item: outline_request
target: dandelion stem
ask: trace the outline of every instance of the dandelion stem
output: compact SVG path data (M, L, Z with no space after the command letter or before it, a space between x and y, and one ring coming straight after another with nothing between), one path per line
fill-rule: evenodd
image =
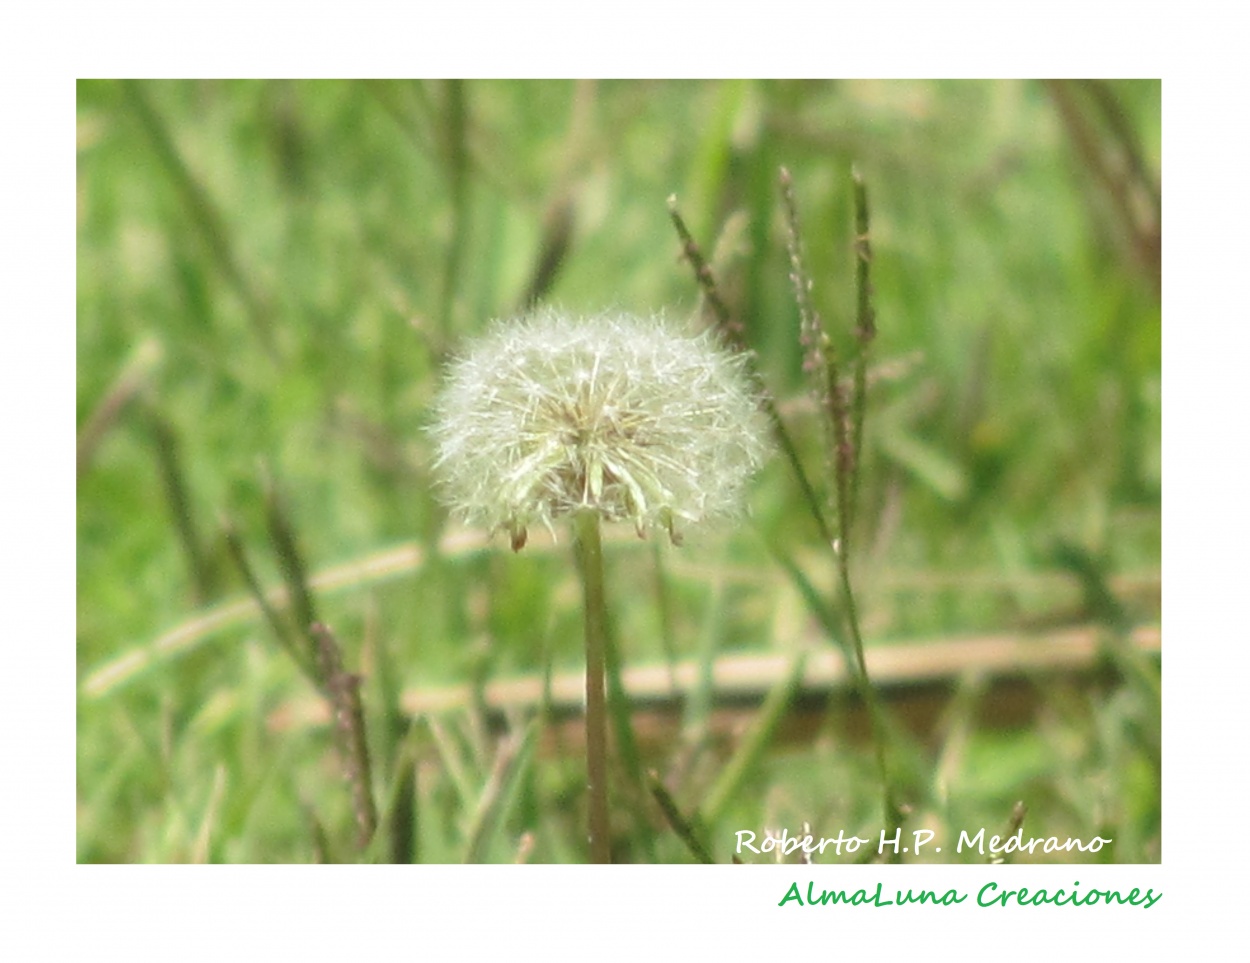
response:
M611 863L611 854L607 791L607 726L605 682L607 619L599 513L585 508L574 514L575 549L584 595L586 660L586 735L589 809L589 838L592 862Z

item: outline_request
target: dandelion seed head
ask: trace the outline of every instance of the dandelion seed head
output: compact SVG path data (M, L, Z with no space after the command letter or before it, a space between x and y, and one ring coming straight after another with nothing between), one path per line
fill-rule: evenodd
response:
M523 546L527 529L581 509L594 509L607 521L632 521L640 535L659 528L678 541L680 526L739 515L748 481L769 454L769 429L743 358L722 346L711 333L688 336L661 319L610 313L577 319L548 308L527 317L495 325L449 365L431 431L437 447L434 470L447 503L468 522L511 533L514 549Z

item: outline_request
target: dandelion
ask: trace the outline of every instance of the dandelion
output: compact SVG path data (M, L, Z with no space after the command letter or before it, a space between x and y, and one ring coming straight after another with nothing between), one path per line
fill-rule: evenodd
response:
M711 333L688 337L661 320L616 314L577 319L549 310L496 327L450 368L433 432L439 448L435 468L449 504L468 522L509 532L514 549L524 545L529 528L587 508L609 521L632 521L640 536L659 528L678 543L682 525L736 516L740 511L746 483L768 453L768 427L740 355L724 349Z
M449 368L432 432L437 444L436 473L449 506L469 522L508 532L514 551L523 548L530 526L571 518L576 558L583 587L587 670L586 723L590 853L595 862L611 862L607 794L605 659L607 644L607 612L600 521L630 521L641 536L658 529L679 544L681 527L735 516L741 511L746 484L768 454L768 427L742 356L721 346L713 335L686 336L662 320L610 313L581 320L549 310L496 326Z

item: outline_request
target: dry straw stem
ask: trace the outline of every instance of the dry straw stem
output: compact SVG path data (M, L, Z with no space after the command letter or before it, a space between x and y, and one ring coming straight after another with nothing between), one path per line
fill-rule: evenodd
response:
M92 669L82 681L83 696L103 699L165 661L179 657L237 627L265 616L258 598L275 609L286 610L290 600L283 585L257 586L256 591L214 603L178 622L149 641L137 644ZM874 587L885 592L930 592L959 587L987 592L1059 590L1068 583L1067 577L1055 572L1005 574L994 570L959 573L932 571L883 572L874 575ZM426 563L425 546L413 540L323 569L310 577L308 586L322 596L384 584L419 571ZM778 575L743 566L710 565L673 558L667 562L673 575L702 581L719 571L732 582L756 586L762 577L782 586L787 580ZM439 541L438 555L450 559L472 556L489 548L489 538L479 530L462 529L449 532ZM1110 582L1117 593L1127 593L1157 605L1159 574L1156 570L1115 576ZM620 548L639 547L632 533L619 531L604 533L604 541ZM544 553L564 550L549 537L531 543L530 550ZM228 520L222 520L223 531L228 531Z
M83 695L103 699L165 661L182 655L231 628L247 623L263 615L275 626L284 626L274 613L290 608L290 593L286 585L275 585L263 589L253 576L250 580L252 594L230 599L209 607L163 632L150 642L133 647L93 669L82 682ZM320 593L330 593L381 583L404 576L425 565L427 554L422 544L411 542L326 569L307 580L309 588ZM471 554L487 547L488 541L482 532L461 531L449 534L440 541L438 553L446 558ZM315 673L305 660L297 660L315 681ZM275 628L280 641L286 628ZM228 534L232 526L226 521L222 524Z
M81 692L87 698L107 698L148 671L214 640L229 630L266 616L258 599L276 610L285 610L289 604L288 592L282 584L262 588L257 582L256 591L225 600L202 609L145 642L137 644L92 669L82 681ZM414 540L324 569L310 576L309 587L323 596L385 583L417 572L426 564L426 547ZM956 587L993 591L1007 589L1036 591L1061 588L1067 577L1054 573L1024 575L995 572L948 573L938 572L885 573L877 574L873 582L880 590L927 592ZM439 557L454 559L474 555L489 548L489 539L483 531L466 529L448 532L438 543ZM1157 571L1122 576L1111 581L1116 591L1157 598L1159 579ZM731 582L755 585L763 578L782 584L787 581L775 573L763 573L754 567L716 566ZM702 580L713 574L709 565L672 559L669 563L674 576ZM618 549L638 544L632 533L620 531L604 533L604 543L614 543ZM529 551L548 552L564 549L546 537L530 544Z
M1004 633L932 639L903 640L868 650L868 668L882 692L907 691L926 684L950 683L971 675L991 680L1088 671L1099 665L1105 651L1105 631L1099 626L1080 626L1038 634ZM487 684L483 695L487 709L504 716L545 708L560 716L580 714L584 703L584 675L578 670L547 677L541 674L497 679ZM714 692L718 701L733 704L761 700L794 669L794 654L775 652L721 656L712 666ZM632 705L680 708L700 682L701 666L694 660L683 660L674 666L667 663L641 664L623 669L622 682ZM854 689L856 677L818 635L799 641L806 654L798 688L804 695ZM441 714L462 711L472 698L470 685L413 688L404 693L401 704L405 713L426 718L433 725ZM276 729L324 724L327 718L322 700L300 699L291 701L271 719ZM1134 652L1153 659L1161 650L1160 627L1147 624L1133 629L1129 642Z

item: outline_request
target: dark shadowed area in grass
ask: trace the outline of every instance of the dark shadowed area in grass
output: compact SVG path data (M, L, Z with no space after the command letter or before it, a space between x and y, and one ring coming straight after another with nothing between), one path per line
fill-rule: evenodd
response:
M1160 84L1156 82L141 82L83 81L77 89L78 859L83 862L587 861L581 596L568 526L530 531L524 550L456 523L432 486L431 410L445 361L490 323L541 303L575 314L660 312L692 331L730 319L749 348L818 505L837 535L836 447L802 334L779 170L790 172L811 296L850 391L859 357L854 167L868 192L875 336L862 366L864 409L853 518L844 536L871 692L856 683L838 562L781 447L750 486L748 518L686 533L683 545L605 525L612 856L616 862L731 862L738 830L871 838L874 846L824 862L873 860L882 827L935 831L935 846L903 860L981 862L991 856L955 848L959 832L1111 840L1097 851L1014 854L1016 861L1160 861ZM721 299L710 304L670 218L671 196Z

